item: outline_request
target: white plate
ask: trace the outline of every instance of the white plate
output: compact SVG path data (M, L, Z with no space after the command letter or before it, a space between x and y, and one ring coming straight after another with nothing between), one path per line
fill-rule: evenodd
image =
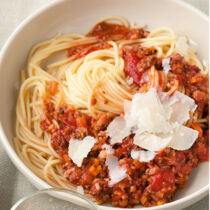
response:
M67 0L62 0L51 4L45 8L41 9L25 20L19 26L10 37L1 51L0 64L0 137L5 148L9 156L18 169L25 175L32 184L41 189L49 187L47 183L43 181L36 176L24 165L15 152L13 143L15 118L15 107L17 95L16 88L19 82L20 76L20 69L24 66L28 53L32 46L38 42L45 40L53 36L57 33L86 33L95 22L104 17L112 15L118 15L126 18L130 21L134 21L140 24L148 24L149 28L168 26L175 30L178 33L189 36L193 40L198 43L199 48L198 51L200 58L208 58L208 20L207 16L189 5L178 0ZM145 208L137 206L134 208L143 210L144 209L164 209L177 210L185 207L203 198L208 192L208 163L203 163L198 168L194 169L187 183L188 185L186 189L178 191L174 201L164 205L151 208ZM71 201L84 205L79 198L72 197ZM111 207L99 206L102 209L114 209Z

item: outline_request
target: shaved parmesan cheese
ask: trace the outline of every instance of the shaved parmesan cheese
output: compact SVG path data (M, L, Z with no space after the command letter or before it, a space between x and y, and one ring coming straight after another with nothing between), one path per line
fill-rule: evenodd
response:
M109 125L107 128L108 135L111 137L111 142L109 143L114 144L119 142L123 142L121 141L126 137L130 135L130 131L129 127L126 126L126 122L124 118L125 117L116 117Z
M97 183L95 183L95 186L96 190L100 190L100 185Z
M162 62L163 71L164 71L167 75L170 70L171 70L170 63L170 58L165 58L167 59L163 59Z
M148 162L154 159L155 155L155 153L151 151L142 151L144 150L140 151L132 150L131 152L131 156L133 159L137 159L141 162Z
M166 93L168 92L160 92L159 95L161 103L163 104L165 108L169 107L173 104L179 101L178 100L176 97L170 96Z
M188 51L189 47L187 43L187 38L184 36L179 36L176 43L175 47L175 51L177 52L183 56L184 56L187 61L189 60L189 58Z
M168 121L167 120L167 114L164 109L159 98L155 89L152 89L146 93L141 93L135 94L132 101L132 105L129 113L125 113L125 118L127 122L127 125L132 128L135 126L139 133L146 132L153 132L162 133L160 132L166 133L170 131L171 127Z
M124 113L129 113L131 109L132 103L131 101L125 100L124 101Z
M77 186L77 192L81 194L84 194L84 190L82 186Z
M195 130L187 127L186 126L178 125L178 123L175 127L174 132L172 138L172 140L169 145L172 148L178 150L186 150L190 148L194 143L198 137L198 131Z
M114 149L112 148L113 147L107 144L103 144L105 145L102 145L102 149L105 149L107 154L110 155L112 155L114 153Z
M151 89L146 93L138 93L134 95L132 101L125 101L124 106L124 117L118 117L113 120L108 127L107 131L109 136L111 137L110 143L113 144L120 142L126 137L131 134L135 134L134 137L134 143L140 147L150 151L159 151L168 146L170 146L173 148L183 148L179 150L183 150L193 143L197 137L194 133L187 132L188 128L183 133L182 141L184 141L184 137L188 138L190 135L193 137L191 143L187 138L185 143L180 144L179 140L181 139L177 133L176 129L177 125L182 126L190 117L190 112L194 112L197 106L193 99L182 93L177 90L172 96L168 96L167 93L161 92L157 93L156 89ZM177 146L176 143L176 138L177 140Z
M91 150L96 141L95 140L94 138L90 136L86 136L83 140L71 139L69 142L68 154L71 159L77 166L81 167L83 160L88 154Z
M135 144L142 148L152 151L159 151L168 146L172 138L171 134L162 135L147 133L143 133L145 134L136 134L134 137L134 144Z
M119 163L117 157L113 156L110 156L106 158L106 162L105 162L108 167L110 180L108 184L109 187L111 187L115 184L119 182L125 178L127 177L126 170L125 168L119 166Z
M182 93L178 91L176 91L173 96L169 97L162 103L166 106L164 107L169 107L169 105L172 109L172 111L170 119L171 122L176 123L176 122L182 124L188 120L189 120L189 111L194 112L197 106L194 101L193 99Z

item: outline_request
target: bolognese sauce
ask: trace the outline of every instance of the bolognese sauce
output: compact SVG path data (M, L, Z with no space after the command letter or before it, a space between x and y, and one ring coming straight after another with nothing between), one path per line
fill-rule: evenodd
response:
M110 187L108 185L109 176L107 167L105 163L106 155L102 147L104 143L109 144L109 138L106 133L106 128L116 115L109 113L101 113L94 117L84 114L65 104L56 109L53 104L45 101L44 116L40 127L51 134L51 142L54 149L60 156L65 177L73 184L82 186L86 192L93 196L98 203L111 202L113 206L124 207L131 207L138 204L145 206L151 206L160 205L171 201L177 189L184 188L191 172L200 162L207 161L209 154L208 131L208 125L202 127L197 123L192 123L190 126L194 129L199 131L199 136L195 143L190 149L182 151L178 151L168 147L159 152L152 161L147 163L132 159L129 152L133 149L142 150L133 143L133 135L126 137L122 142L114 145L114 154L119 160L119 164L125 167L127 171L128 177ZM179 81L179 86L183 86L187 95L191 96L196 101L198 114L204 117L208 117L208 76L202 75L199 68L186 62L182 56L178 54L172 54L170 58L171 71L169 73L169 83L175 79ZM134 83L140 87L144 82L145 74L148 74L149 69L154 65L159 72L163 71L161 64L161 58L157 57L155 49L135 46L131 49L124 49L122 56L125 62L125 74L133 79ZM81 168L74 164L68 155L68 143L71 138L77 138L82 140L87 135L93 136L98 140L92 149L87 158L85 158ZM106 29L105 35L98 32L100 28L104 29L108 25L96 26L96 31L91 32L90 35L97 34L105 36L107 31L110 33L113 29L114 25ZM121 27L113 34L121 33Z
M163 204L171 201L177 189L185 187L192 168L197 166L200 162L208 160L209 153L208 136L208 131L199 127L202 131L203 135L199 137L193 147L185 151L176 151L170 148L166 148L157 155L154 160L148 163L141 163L137 160L133 160L130 156L131 149L139 149L133 142L133 137L129 136L120 144L115 145L115 154L119 159L120 165L125 165L129 177L116 184L112 187L108 187L108 170L105 164L105 157L102 153L102 145L110 142L104 130L114 117L108 114L102 114L95 119L89 116L82 114L77 111L72 109L65 105L58 110L52 108L52 104L46 103L45 108L45 117L41 123L42 128L50 133L52 145L55 150L60 156L65 177L73 184L80 185L90 194L95 198L98 203L111 202L113 206L124 207L130 207L137 204L141 204L145 206L151 206ZM74 164L68 156L68 144L70 137L83 139L87 135L92 135L96 137L98 141L94 146L88 156L84 160L81 168ZM55 119L59 126L54 123Z

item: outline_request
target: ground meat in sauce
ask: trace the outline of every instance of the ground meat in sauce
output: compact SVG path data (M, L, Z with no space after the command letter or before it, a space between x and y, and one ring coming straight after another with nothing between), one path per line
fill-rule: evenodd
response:
M151 47L152 48L147 48L139 46L135 46L131 49L126 49L126 47L123 51L123 55L122 55L125 61L125 68L124 70L126 74L127 75L132 78L133 78L133 80L136 85L140 85L142 83L141 79L142 79L144 73L147 73L148 68L149 69L154 65L158 70L162 69L162 60L156 56L156 54L157 52L155 48Z
M110 41L112 40L116 41L121 39L134 40L142 38L145 38L149 33L149 32L142 29L134 29L126 27L123 25L116 24L112 23L102 22L96 25L87 35L87 37L95 37L98 39L98 43L94 44L87 44L69 48L68 51L67 55L68 57L75 56L74 59L82 58L83 57L92 52L97 50L110 48L112 46L106 41Z
M168 147L157 154L154 160L147 163L141 163L137 160L133 160L130 156L131 149L142 149L133 144L133 139L132 135L124 139L123 142L114 145L115 153L114 155L118 157L120 165L126 167L127 171L128 177L113 186L112 188L108 187L108 182L109 178L107 166L105 164L105 157L100 157L101 147L104 143L108 143L108 139L105 131L108 124L110 123L114 116L110 114L99 114L95 119L89 116L81 113L65 105L61 106L60 109L55 109L51 103L45 103L45 113L41 125L41 129L48 131L51 135L52 146L61 157L61 162L65 177L72 183L76 185L81 185L90 194L95 198L98 203L111 202L113 206L124 207L131 207L137 204L141 204L145 206L149 206L160 205L171 201L175 193L178 188L184 188L192 168L197 166L199 162L208 160L208 131L204 129L204 135L198 138L193 147L188 150L182 151L176 151ZM77 138L82 139L87 135L92 135L98 140L87 157L84 160L81 168L77 167L68 156L68 143L71 138ZM55 119L58 125L54 124Z
M64 176L72 183L76 185L81 185L99 204L109 202L114 206L121 207L132 207L138 204L145 206L151 206L160 205L171 201L177 189L185 187L189 176L193 168L197 166L200 162L207 161L209 157L209 140L208 123L202 129L196 124L192 124L191 127L199 131L199 137L190 149L183 151L177 151L170 148L166 148L158 153L152 161L145 163L134 160L129 156L132 149L139 150L142 149L133 144L133 136L131 135L125 138L122 143L118 143L114 145L115 152L114 154L118 159L120 165L126 167L127 171L128 177L111 187L107 187L109 178L108 171L105 161L106 156L103 151L102 146L105 143L109 144L109 140L105 131L109 123L114 119L115 115L108 113L102 113L93 118L76 110L65 103L56 109L51 102L45 101L44 110L41 123L41 128L51 134L51 143L56 152L60 155ZM175 79L179 81L179 85L184 87L187 95L193 98L198 106L197 110L201 117L208 118L208 76L202 75L199 68L186 62L183 57L178 54L174 54L170 56L170 62L171 70L168 75L169 79L169 83ZM125 74L133 79L134 82L138 87L148 80L147 71L154 65L158 71L162 71L161 58L156 57L156 50L153 48L146 48L134 45L132 49L123 49L122 56L125 62ZM97 36L102 42L92 46L84 45L79 48L69 48L69 56L75 55L82 57L95 50L100 49L104 49L109 47L104 41L110 40L127 39L137 39L146 37L148 33L141 29L129 29L124 26L120 25L102 22L96 25L88 34L88 36ZM79 167L72 162L68 155L68 145L71 138L83 139L87 135L93 136L98 140L88 155L83 161L82 167Z
M203 75L198 67L194 65L191 65L187 62L186 62L182 56L176 53L170 56L170 60L171 72L173 73L171 76L171 80L175 79L179 81L179 86L184 87L185 90L185 94L193 98L198 106L197 110L201 116L201 117L209 115L208 114L208 104L209 98L208 77L205 75Z
M120 39L129 40L134 40L142 38L145 38L148 34L149 32L142 29L129 28L123 25L116 24L112 23L104 22L99 22L101 23L96 24L92 30L86 35L88 36L92 36L96 37L101 40L105 41L109 40L113 40L115 41Z

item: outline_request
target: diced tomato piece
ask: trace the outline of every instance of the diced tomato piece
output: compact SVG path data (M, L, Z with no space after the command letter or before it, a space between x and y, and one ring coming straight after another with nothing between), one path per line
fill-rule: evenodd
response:
M152 190L157 191L159 191L160 190L162 186L163 178L161 173L159 173L151 177L151 186Z
M137 68L137 63L138 65L139 60L138 56L133 51L130 51L126 52L124 57L125 61L125 72L129 77L133 78L134 83L138 85L139 85L140 80L142 75L142 72L139 72Z
M169 170L167 170L163 172L163 181L169 185L174 185L175 181L175 177L173 172Z
M165 171L160 171L160 172L153 176L151 176L151 186L152 190L157 191L158 191L162 188L164 187L162 186L170 186L175 184L175 177L172 171L168 170L163 170Z

